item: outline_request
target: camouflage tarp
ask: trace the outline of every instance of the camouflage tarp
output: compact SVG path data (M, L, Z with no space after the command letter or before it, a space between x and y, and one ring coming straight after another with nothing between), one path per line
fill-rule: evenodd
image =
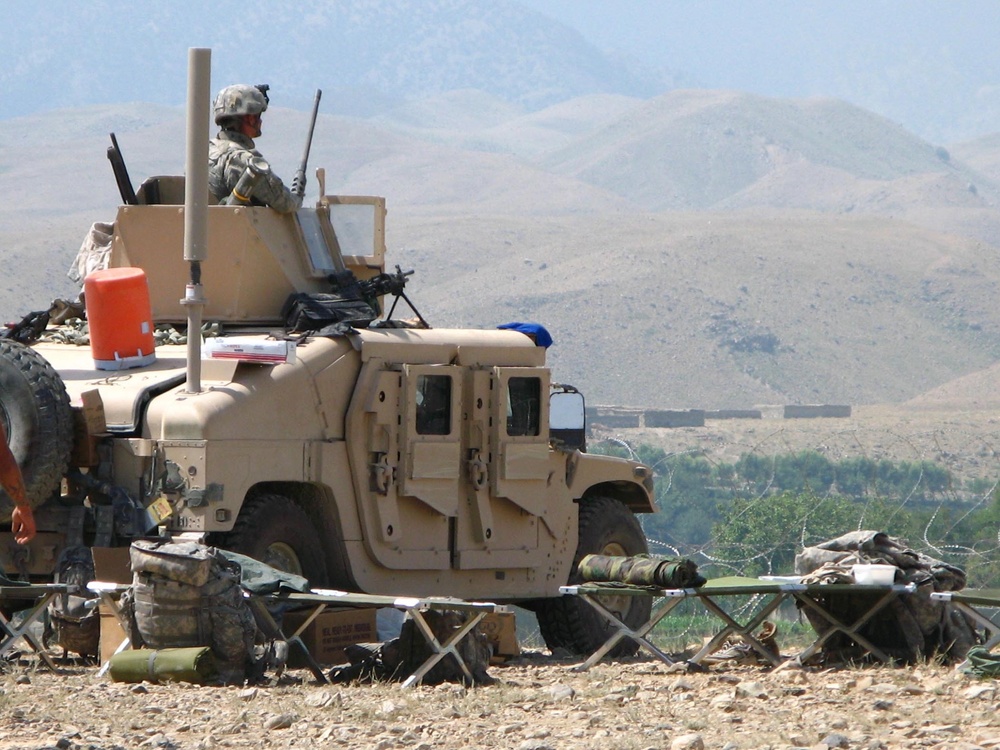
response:
M846 534L813 547L805 548L795 558L795 572L803 575L802 583L854 583L851 566L857 563L893 564L898 570L895 580L897 584L916 584L915 592L894 599L857 631L893 658L907 663L942 655L951 661L961 661L976 642L975 628L965 616L949 604L930 600L930 592L959 590L965 587L966 575L962 569L909 549L883 531L861 530ZM827 610L844 622L855 622L883 595L877 591L826 593L821 600ZM824 641L823 654L827 658L850 659L862 657L864 652L841 632ZM804 612L818 634L823 635L831 628L830 623L806 608Z
M826 563L835 563L848 568L855 563L869 563L893 565L903 571L905 582L913 582L919 585L933 581L934 591L955 591L963 589L966 583L966 574L962 569L907 548L883 531L861 530L846 534L815 546L803 549L795 558L795 571L800 574L812 573Z
M962 672L968 675L982 679L995 679L1000 678L1000 655L992 653L984 646L977 645L970 648L966 656L966 661L962 668Z
M707 580L697 572L697 565L689 559L660 557L647 555L628 556L586 555L578 564L578 572L584 581L597 582L618 582L636 585L646 585L672 589L685 588L696 588L702 586Z

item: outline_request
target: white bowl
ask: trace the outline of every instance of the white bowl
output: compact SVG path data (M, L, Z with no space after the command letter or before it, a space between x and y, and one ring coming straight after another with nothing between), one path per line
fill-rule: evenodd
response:
M894 582L896 567L891 565L881 564L856 564L852 566L852 572L857 584L862 585L876 585L885 586L892 585Z

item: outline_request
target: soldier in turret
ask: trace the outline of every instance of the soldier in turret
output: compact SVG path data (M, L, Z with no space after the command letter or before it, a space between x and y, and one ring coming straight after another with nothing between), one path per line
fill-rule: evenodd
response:
M261 116L268 106L267 85L251 86L242 83L225 87L218 93L214 105L214 120L222 129L209 145L209 189L218 199L223 200L233 197L236 203L268 206L282 213L294 212L301 207L305 176L297 176L291 190L272 172L255 147L254 138L261 136ZM259 179L243 182L253 186L247 195L233 194L248 168L261 171Z

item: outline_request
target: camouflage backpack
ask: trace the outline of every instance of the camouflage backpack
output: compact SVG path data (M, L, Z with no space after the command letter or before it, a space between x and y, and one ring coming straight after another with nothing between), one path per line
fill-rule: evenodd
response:
M240 586L240 566L223 558L215 548L192 542L139 541L134 542L129 550L134 583L123 605L130 614L133 626L130 638L134 647L144 646L155 649L206 646L211 648L219 668L220 676L224 682L239 682L256 672L254 645L257 628Z
M93 580L95 575L92 553L88 547L80 545L65 548L57 561L54 582L77 586L77 594L60 594L53 599L48 608L48 624L45 641L58 644L67 652L72 652L84 656L96 656L99 651L100 621L97 609L87 595L86 584Z

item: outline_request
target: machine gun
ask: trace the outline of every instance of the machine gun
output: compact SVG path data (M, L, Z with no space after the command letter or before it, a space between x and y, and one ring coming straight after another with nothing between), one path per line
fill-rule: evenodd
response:
M408 277L414 274L413 270L403 272L398 264L395 273L381 273L367 280L359 281L359 285L365 295L375 297L390 294L397 298L404 295L404 290Z
M385 295L391 295L395 298L386 318L391 319L400 297L406 302L416 316L423 328L431 328L404 291L408 276L413 275L413 270L403 272L397 263L395 272L391 273L382 272L366 280L357 280L353 273L349 272L329 275L328 279L336 292L346 297L361 296L374 310L379 311L378 298Z
M299 167L294 176L292 183L291 192L300 197L304 197L305 192L307 164L311 147L322 91L317 89L308 132L304 153Z

